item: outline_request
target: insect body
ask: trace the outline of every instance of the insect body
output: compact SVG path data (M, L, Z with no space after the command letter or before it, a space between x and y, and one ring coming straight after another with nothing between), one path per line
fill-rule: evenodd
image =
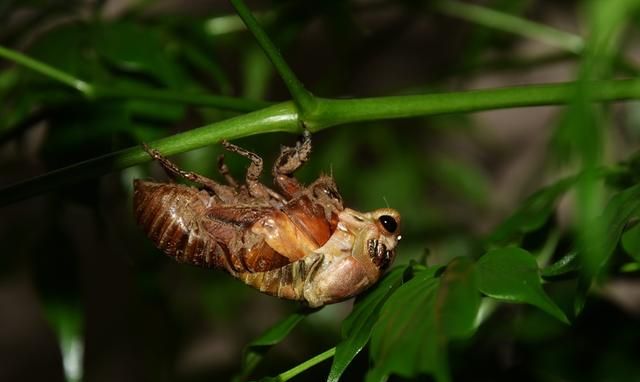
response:
M274 180L281 194L258 182L263 160L255 154L226 142L222 142L226 149L251 159L244 184L240 185L231 177L221 155L218 164L219 169L228 184L221 184L200 175L182 170L156 151L145 146L146 151L157 160L171 177L182 177L200 185L201 189L173 183L162 183L140 180L134 180L134 212L137 222L158 248L178 261L204 267L223 269L233 276L265 293L287 299L305 301L311 308L340 301L356 295L375 283L394 259L396 246L400 238L399 231L400 216L397 211L388 208L362 213L345 207L332 177L322 176L305 188L293 177L293 173L308 159L311 149L310 133L305 133L304 139L293 147L284 147L273 167Z

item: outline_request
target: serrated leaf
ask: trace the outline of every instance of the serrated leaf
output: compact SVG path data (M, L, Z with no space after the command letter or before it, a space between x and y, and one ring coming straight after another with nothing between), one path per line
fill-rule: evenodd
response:
M405 377L414 377L420 374L431 374L439 381L449 381L446 346L449 339L465 337L471 333L480 300L476 287L473 263L467 259L455 258L438 278L435 272L422 272L401 286L385 303L372 333L370 351L374 366L366 380L383 380L387 375L396 374Z
M565 314L549 297L544 291L541 284L538 267L534 257L528 252L520 248L511 247L489 251L477 261L478 286L480 291L490 297L508 302L527 303L535 306L550 314L565 323L569 323Z
M368 342L374 325L377 321L380 310L383 304L387 299L402 283L403 279L403 275L408 266L400 266L393 269L371 290L361 297L357 298L352 311L342 324L342 331L343 341L336 347L336 351L328 378L328 382L336 382L354 358Z

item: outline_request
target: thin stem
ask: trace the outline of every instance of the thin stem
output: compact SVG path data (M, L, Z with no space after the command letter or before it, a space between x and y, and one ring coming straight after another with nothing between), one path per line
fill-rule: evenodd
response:
M310 368L334 356L336 348L334 347L312 358L307 360L291 369L282 373L278 375L277 380L283 382L287 381L292 378Z
M94 89L92 85L67 73L40 61L34 59L16 51L0 46L0 56L24 66L34 71L60 82L77 90L85 96L90 98L94 94Z
M265 101L252 100L234 97L203 94L186 93L169 90L155 89L108 87L89 83L73 76L70 74L27 56L19 52L0 46L0 56L46 76L78 91L86 98L93 100L104 98L117 98L122 99L133 98L175 103L189 104L199 106L205 106L241 112L248 112L266 107L273 104Z
M204 23L204 28L205 32L212 36L217 36L246 30L247 28L242 19L236 14L231 15L217 16L206 20ZM268 24L275 20L277 15L276 11L267 10L259 13L253 13L254 17L264 24Z
M300 109L303 117L312 113L316 105L316 98L307 90L303 86L282 56L277 48L269 38L249 9L242 0L230 0L238 14L251 32L258 43L270 60L287 87L293 98L296 104Z
M575 82L554 84L521 86L506 88L435 94L356 99L317 99L318 105L312 119L307 120L306 127L312 132L341 124L377 120L425 116L448 113L464 113L506 108L564 104L572 100L575 94ZM256 134L280 131L295 133L301 132L297 108L290 102L286 102L149 143L165 154L170 155L216 143L223 139L232 139ZM31 197L72 183L145 162L151 159L138 146L67 167L0 189L0 206ZM640 80L608 80L581 84L588 88L592 102L601 102L634 99L640 99Z
M484 7L452 0L445 0L434 3L435 9L450 16L464 19L485 26L519 35L551 45L578 54L584 49L584 40L580 36L521 18L509 14Z

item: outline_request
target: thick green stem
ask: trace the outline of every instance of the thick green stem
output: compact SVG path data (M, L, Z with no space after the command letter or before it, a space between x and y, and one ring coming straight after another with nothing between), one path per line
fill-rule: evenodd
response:
M313 111L316 105L316 98L307 90L303 86L282 56L277 48L269 38L251 12L242 0L229 0L237 12L253 35L256 40L274 66L278 73L285 83L296 104L300 108L302 116L304 117Z
M331 99L318 99L319 106L307 125L312 131L326 128L338 124L375 120L412 117L452 113L473 112L496 109L564 104L570 101L575 96L576 82L565 83L521 86L448 93L339 100ZM640 80L611 80L594 82L583 84L590 89L593 101L610 101L640 98Z
M340 124L377 120L424 116L448 113L458 113L518 107L564 104L572 100L575 94L576 82L555 84L522 86L507 88L436 94L356 99L317 99L318 105L316 110L307 120L307 127L312 131L317 131ZM247 114L182 133L149 143L167 155L175 154L216 143L223 139L232 139L256 134L280 131L293 133L300 132L299 117L296 107L289 101ZM138 146L67 167L0 189L0 205L22 200L72 183L145 162L151 159ZM608 80L581 84L588 87L593 102L640 99L640 80Z
M283 382L287 381L308 369L334 356L336 348L334 347L304 362L289 370L278 375L277 380Z

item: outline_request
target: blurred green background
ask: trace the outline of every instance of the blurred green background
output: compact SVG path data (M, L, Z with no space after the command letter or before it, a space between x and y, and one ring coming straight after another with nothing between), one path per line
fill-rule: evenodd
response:
M179 265L162 255L134 224L131 208L133 178L166 179L157 164L144 164L0 208L0 381L229 381L241 368L243 347L276 322L297 309L297 305L260 294L223 273ZM445 264L456 256L479 257L486 236L538 188L581 168L620 163L633 158L640 136L640 104L636 101L593 108L586 95L569 105L515 109L338 126L313 135L313 158L298 175L306 183L323 173L332 173L348 207L365 211L390 205L403 215L402 236L397 263L426 260L430 264ZM528 29L513 33L463 20L463 12L431 1L324 1L258 1L248 3L295 72L311 92L322 97L365 97L488 88L583 79L637 76L634 60L640 52L637 12L627 14L628 28L616 39L588 40L585 52L579 34L599 28L612 35L621 16L592 17L608 9L633 10L633 1L608 7L580 1L487 0L477 4L575 34L578 53L527 36ZM202 92L278 102L291 98L269 62L227 2L196 0L1 1L0 6L0 43L92 83L134 89L166 89L178 92ZM630 262L593 293L573 326L566 326L532 307L520 305L501 306L471 339L454 343L449 360L454 381L640 381L640 285L632 258L623 254L612 270ZM232 111L127 98L90 100L46 77L0 59L0 185L5 186L48 171L237 115ZM338 343L341 323L352 307L349 300L312 314L269 354L252 375L275 375ZM574 193L559 200L550 220L523 238L521 246L537 253L550 244L553 259L574 246ZM291 145L298 137L285 134L265 134L233 141L260 154L269 167L282 145ZM184 168L216 178L216 158L223 150L217 145L172 157ZM560 306L570 311L576 279L554 283L550 291ZM366 348L345 373L343 381L362 380L369 365ZM296 380L326 380L329 362L301 374ZM232 173L241 178L248 162L241 157L226 155ZM640 258L637 227L627 238L635 259ZM637 180L626 171L617 183L631 185Z

